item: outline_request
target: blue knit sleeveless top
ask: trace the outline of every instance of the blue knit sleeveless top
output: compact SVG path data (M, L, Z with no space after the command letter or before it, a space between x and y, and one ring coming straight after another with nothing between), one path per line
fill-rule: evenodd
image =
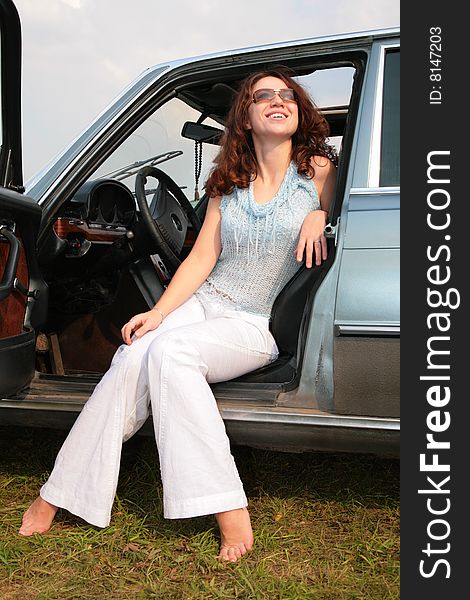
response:
M221 216L221 253L213 270L196 293L202 300L205 293L215 295L235 309L269 317L275 299L285 285L299 269L302 263L297 262L294 252L297 245L300 231L304 218L309 212L320 208L319 197L313 181L298 174L295 163L291 162L278 191L270 201L263 204L257 204L254 199L252 181L247 189L235 188L231 194L222 197L220 204Z

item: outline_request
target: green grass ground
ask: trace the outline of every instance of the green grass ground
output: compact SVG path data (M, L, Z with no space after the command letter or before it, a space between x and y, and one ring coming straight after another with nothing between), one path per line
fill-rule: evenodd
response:
M254 549L238 563L220 563L216 558L218 551L217 528L213 516L173 521L163 520L158 463L153 438L135 437L124 445L121 475L110 527L100 530L63 511L59 511L53 527L46 535L23 538L17 535L22 513L34 498L52 466L55 456L66 434L60 431L0 427L0 599L5 600L54 599L136 599L145 598L180 599L381 599L399 598L399 462L369 456L321 454L286 454L234 447L234 454L249 500L255 539Z

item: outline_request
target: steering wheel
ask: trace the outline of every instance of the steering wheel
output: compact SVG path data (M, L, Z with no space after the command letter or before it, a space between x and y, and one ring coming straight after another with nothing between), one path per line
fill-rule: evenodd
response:
M201 222L193 207L181 189L171 177L156 167L146 166L138 171L135 181L135 191L137 203L140 211L140 216L148 233L158 249L158 253L165 264L173 273L181 263L181 255L189 222L193 227L197 234L201 227ZM147 177L155 177L158 181L158 186L152 201L152 211L146 199L145 188Z

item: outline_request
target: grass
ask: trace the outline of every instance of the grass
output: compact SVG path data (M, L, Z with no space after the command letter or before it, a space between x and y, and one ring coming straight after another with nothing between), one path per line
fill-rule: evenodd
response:
M46 478L66 433L62 431L0 427L0 596L1 600L138 599L303 599L365 599L369 600L399 598L399 462L369 456L329 454L283 454L237 447L233 451L248 496L255 535L255 548L238 563L220 563L216 558L218 551L217 526L212 516L172 521L163 519L161 503L162 494L154 440L137 436L124 445L121 474L110 527L101 530L64 511L59 511L53 526L47 534L24 539L17 535L22 513L34 498Z

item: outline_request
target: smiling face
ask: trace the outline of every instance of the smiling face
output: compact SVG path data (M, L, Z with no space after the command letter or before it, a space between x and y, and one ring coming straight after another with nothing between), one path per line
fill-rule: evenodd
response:
M296 101L285 101L276 93L271 100L252 102L248 109L248 119L247 128L252 130L253 139L262 137L280 139L290 139L297 129L298 125L298 107ZM276 77L268 76L258 80L253 86L252 93L261 89L268 89L281 90L289 87L283 80Z

